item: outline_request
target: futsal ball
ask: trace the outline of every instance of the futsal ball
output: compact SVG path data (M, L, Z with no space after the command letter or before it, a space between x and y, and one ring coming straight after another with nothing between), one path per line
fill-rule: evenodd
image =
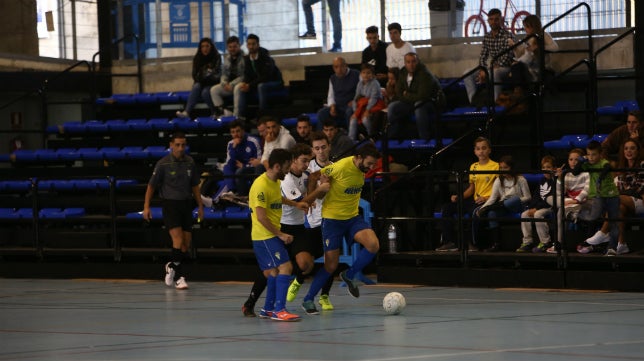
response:
M388 314L395 315L400 313L404 309L406 305L406 301L404 297L401 293L397 292L390 292L384 297L383 302L383 307L384 311Z

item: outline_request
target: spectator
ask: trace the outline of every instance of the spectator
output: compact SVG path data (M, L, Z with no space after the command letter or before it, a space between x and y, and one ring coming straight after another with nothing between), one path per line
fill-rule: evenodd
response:
M626 124L619 126L610 133L602 143L602 156L607 159L615 163L619 157L620 146L627 140L631 139L635 140L639 143L640 148L644 147L644 124L641 120L641 114L639 110L629 112L627 117Z
M281 72L270 55L267 49L260 47L260 41L258 36L254 34L250 34L247 38L247 43L248 55L244 56L244 72L243 81L236 85L234 90L235 94L234 96L238 101L238 117L246 117L248 97L255 94L258 98L260 111L264 110L268 108L268 98L272 92L283 88L283 81Z
M318 128L326 120L330 118L335 120L336 125L346 127L349 119L353 111L350 105L350 103L355 95L356 88L359 81L360 74L357 70L349 68L344 58L340 57L336 57L333 61L333 66L334 74L330 76L327 100L327 105L318 111Z
M162 202L163 221L172 241L171 261L165 264L165 283L168 287L173 286L177 289L187 289L186 276L182 266L182 261L188 257L187 253L191 247L192 233L194 200L198 206L198 218L203 220L203 206L200 195L199 185L200 181L194 160L189 155L185 154L187 143L185 133L177 132L172 135L169 145L171 152L159 160L156 164L146 190L142 215L144 220L149 221L152 216L150 208L150 203L156 189Z
M527 252L531 251L535 253L545 252L551 243L550 231L548 223L544 219L552 214L552 207L554 203L555 187L556 182L552 173L555 168L555 158L551 156L544 156L541 160L541 168L544 174L535 190L526 210L520 215L522 219L532 218L540 221L534 222L530 221L521 223L521 228L523 237L521 246L515 252ZM535 226L539 240L539 244L533 248L532 224Z
M329 140L331 144L330 159L334 161L347 156L351 155L354 148L354 143L347 135L340 131L333 119L328 119L323 122L323 131Z
M306 144L311 145L311 136L312 128L311 121L309 116L305 114L300 114L297 119L296 128L290 132L292 136L295 139L296 143L302 143Z
M395 100L395 95L397 80L400 73L400 69L396 68L389 68L387 75L387 81L385 89L384 96L386 104L388 105Z
M481 174L469 174L469 187L462 193L463 203L462 209L464 214L470 214L478 207L486 202L492 193L492 186L497 176L496 174ZM450 198L450 202L442 206L441 214L441 226L442 232L441 241L442 245L436 249L436 251L443 252L458 250L458 246L457 241L454 235L454 218L457 214L458 210L457 200L460 195L453 194ZM479 160L472 164L469 169L471 171L498 171L500 167L498 163L490 159L491 147L489 140L483 137L478 137L474 142L474 153ZM468 249L475 251L474 245L470 244Z
M361 79L358 84L353 102L352 102L354 112L349 121L349 137L354 141L358 139L359 127L362 124L366 129L368 137L372 137L376 132L370 120L372 115L384 109L385 105L383 98L381 89L379 84L375 77L373 66L365 63L361 67Z
M590 173L590 177L588 199L581 207L579 215L579 219L588 223L588 230L592 232L592 223L598 220L605 212L610 220L609 225L610 230L609 234L604 234L600 229L592 236L588 238L581 244L577 246L577 251L584 254L592 252L597 245L604 243L609 243L609 249L605 255L610 255L611 251L616 252L618 233L618 228L615 220L619 215L620 200L618 190L611 176L609 176L610 165L607 160L601 158L601 144L596 141L591 141L588 145L586 151L586 162L581 163L581 169L584 171L595 171Z
M514 41L513 36L508 30L503 27L503 21L500 9L493 8L488 13L488 24L490 25L491 31L485 34L479 60L479 65L490 71L493 67L494 71L494 98L497 99L502 89L502 80L506 78L512 64L514 54L510 51L508 51L510 43ZM485 71L481 70L465 78L464 81L468 97L471 103L477 88L476 83L485 84L487 80ZM493 64L490 62L504 52Z
M541 79L540 72L540 64L541 56L539 46L539 41L535 36L525 41L524 46L515 47L515 53L516 61L512 66L511 70L512 78L519 78L514 80L516 84L522 84L528 82L535 82ZM548 32L543 31L542 24L538 16L534 15L529 15L523 21L524 28L527 36L535 34L539 36L543 33L543 39L544 47L547 52L553 52L559 49L558 45ZM546 52L545 57L545 69L551 69L549 58L550 58ZM509 39L508 44L510 47L514 45L514 39ZM526 74L530 76L526 80L521 74ZM516 74L518 71L520 74Z
M267 169L270 153L275 149L289 149L297 143L295 141L286 128L281 125L278 119L271 117L266 117L265 121L266 131L264 150L261 159L262 165Z
M527 180L521 175L514 174L514 162L511 156L502 156L499 162L499 170L509 172L502 174L494 181L491 194L484 204L473 212L472 225L472 238L474 246L479 246L478 233L478 225L480 217L488 217L493 219L488 220L489 228L492 232L492 245L484 251L489 252L501 251L499 221L494 218L503 217L523 210L527 202L531 200L531 196Z
M234 94L234 89L236 85L242 82L244 74L244 54L241 48L238 36L232 36L227 39L227 53L224 57L223 69L220 82L211 88L210 94L212 98L215 113L213 114L216 118L222 115L231 115L229 111L223 108L224 104L224 97L228 97ZM239 99L233 98L234 109L232 115L239 117Z
M187 102L184 111L176 111L176 116L182 118L188 118L193 116L192 112L195 106L200 100L205 102L209 107L211 114L215 111L210 94L211 87L219 82L221 74L221 56L210 38L202 38L199 43L199 47L193 59L192 76L194 82Z
M405 55L409 53L416 53L414 47L408 42L402 40L401 35L402 29L400 23L391 23L388 27L389 35L392 42L387 46L386 53L387 59L386 64L389 69L394 68L402 69L405 65Z
M232 191L239 195L245 196L248 195L249 185L252 181L243 175L252 174L258 174L251 161L262 157L262 150L258 139L245 133L242 121L236 120L230 123L230 131L232 138L227 145L227 157L223 168L225 187L228 191Z
M386 84L388 71L387 64L387 44L379 39L379 30L377 26L369 26L366 30L366 38L369 44L362 52L361 64L368 64L374 67L375 77L383 88Z
M402 123L409 120L412 114L415 114L417 127L419 136L424 139L430 139L430 123L432 116L444 106L445 98L438 80L419 60L417 54L413 53L409 53L405 55L405 66L400 72L396 85L395 97L393 102L389 104L387 113L389 124L388 133L390 138L403 138L404 135L400 128Z
M342 23L340 13L340 0L327 0L328 7L332 22L333 30L333 47L327 51L331 52L342 52L342 47L341 43L342 39ZM305 16L305 18L307 29L306 33L299 36L300 39L316 39L316 36L312 6L322 0L302 0L302 5Z

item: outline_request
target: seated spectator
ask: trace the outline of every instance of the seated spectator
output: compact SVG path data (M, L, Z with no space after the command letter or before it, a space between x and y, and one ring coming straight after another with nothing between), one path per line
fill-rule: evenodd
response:
M265 169L268 169L268 161L271 152L275 149L290 149L296 142L285 127L282 126L277 118L270 117L266 117L265 120L266 131L264 148L261 161Z
M555 158L551 156L544 156L541 161L541 168L544 172L539 184L535 189L526 210L520 216L524 219L529 218L541 220L540 222L525 221L521 223L521 228L523 237L521 246L515 252L531 252L538 253L545 252L551 243L550 228L547 222L542 220L552 215L552 207L554 203L555 187L555 179L551 173L555 168ZM533 223L536 229L539 241L539 244L533 248L533 240L532 227Z
M362 64L361 69L361 79L358 84L355 96L352 103L354 112L349 121L349 137L354 141L358 139L359 127L361 124L365 128L369 138L373 137L376 132L370 120L372 115L383 110L385 106L380 85L375 78L373 66L366 64Z
M234 109L232 113L223 108L224 104L224 97L228 97L234 94L234 89L236 85L242 82L244 74L244 54L241 48L238 36L232 36L227 39L227 52L224 57L223 69L220 82L216 85L212 87L210 92L215 110L214 116L218 117L222 115L230 115L239 116L239 99L233 98Z
M444 106L445 98L438 80L419 60L417 54L413 53L408 53L405 57L405 67L401 69L400 74L396 83L396 89L394 101L389 104L387 113L389 124L388 133L390 138L404 138L405 136L401 129L401 124L410 120L412 114L415 114L418 134L423 139L430 139L430 123L432 116Z
M384 94L385 103L388 105L395 100L395 95L397 80L400 73L400 69L396 68L389 68L387 75L387 81L385 89Z
M342 131L338 127L333 119L328 119L323 122L323 131L329 140L331 145L330 158L333 162L348 156L353 155L354 147L354 142Z
M330 77L328 90L327 103L323 108L318 111L318 130L327 119L334 119L336 126L347 127L349 118L353 112L350 103L355 95L356 88L359 81L360 74L357 70L349 68L344 58L340 57L336 57L333 61L333 66L334 74Z
M369 44L362 52L361 60L361 64L368 64L374 67L375 77L383 88L386 84L387 80L387 52L386 54L387 44L379 39L379 30L377 26L369 26L366 30L366 38Z
M250 161L254 159L258 159L262 157L262 150L258 139L245 133L242 121L236 120L230 123L230 131L232 138L227 145L227 157L223 167L224 179L224 184L228 191L232 191L238 195L248 195L248 191L252 182L252 179L241 176L247 174L258 174L255 167ZM234 178L231 176L238 176Z
M392 23L388 26L388 30L391 42L386 49L386 64L389 69L394 68L402 69L405 65L405 55L409 53L416 53L414 47L408 42L404 41L401 37L402 29L400 23Z
M193 58L192 77L194 81L189 97L184 110L176 112L176 116L182 118L188 118L193 116L192 112L195 106L200 100L205 102L208 106L212 114L214 110L214 106L210 94L211 87L219 82L221 74L221 56L210 38L204 38L200 40L198 51Z
M630 112L627 117L626 124L619 126L610 133L602 143L602 156L612 162L614 165L619 157L620 146L627 140L631 139L636 140L642 149L644 146L644 124L641 120L641 114L639 110L635 110Z
M311 137L312 127L309 115L304 114L300 114L297 119L296 128L293 130L291 130L291 136L295 139L296 143L302 143L306 144L311 145Z
M513 174L514 162L511 156L502 156L499 162L499 171L507 171L511 173L500 174L494 181L491 194L484 204L473 212L472 225L472 236L473 244L480 248L481 243L478 239L479 218L483 217L496 218L505 216L522 211L527 203L532 199L527 181L522 175ZM499 223L498 220L490 219L488 222L488 227L492 232L492 246L484 250L487 252L501 251Z
M238 110L240 118L245 118L247 114L248 97L252 95L257 95L259 104L259 110L262 111L268 108L268 100L271 92L282 89L284 85L281 72L270 55L267 49L260 47L259 38L256 34L249 34L247 40L248 55L244 56L244 72L243 81L236 85L234 91L234 98L238 100Z

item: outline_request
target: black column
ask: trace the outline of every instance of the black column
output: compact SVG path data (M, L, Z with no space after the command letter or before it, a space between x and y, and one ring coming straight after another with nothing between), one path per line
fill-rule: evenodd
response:
M114 0L98 0L97 3L99 47L100 55L100 67L102 71L109 71L112 65L112 37L111 10L110 3Z

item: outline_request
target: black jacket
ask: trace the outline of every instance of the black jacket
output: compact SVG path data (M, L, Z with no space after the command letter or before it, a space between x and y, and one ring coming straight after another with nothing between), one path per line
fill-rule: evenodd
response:
M251 62L250 54L245 56L244 57L245 66L244 71L244 82L248 83L251 88L256 88L259 83L271 81L278 81L282 82L282 75L275 63L272 57L271 58L267 49L260 47L257 60Z
M195 83L199 83L203 86L211 86L219 83L221 75L221 58L220 54L212 42L211 43L211 50L209 54L205 56L201 52L199 48L193 59L192 76Z

